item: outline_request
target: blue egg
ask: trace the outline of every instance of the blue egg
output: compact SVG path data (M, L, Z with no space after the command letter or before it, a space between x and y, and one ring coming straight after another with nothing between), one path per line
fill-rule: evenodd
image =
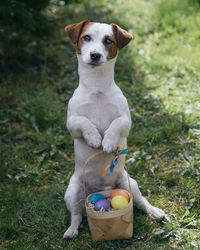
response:
M93 195L89 196L88 200L90 201L88 202L95 204L98 200L102 199L106 199L105 198L102 194L98 193L94 194L91 194Z

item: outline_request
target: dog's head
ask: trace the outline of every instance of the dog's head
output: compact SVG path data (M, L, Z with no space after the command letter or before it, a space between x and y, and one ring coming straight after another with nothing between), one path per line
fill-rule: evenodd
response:
M102 64L113 59L117 56L117 51L127 45L132 39L132 35L117 25L113 23L109 25L107 24L90 22L88 19L79 23L72 24L65 27L65 30L73 42L73 43L77 44L77 54L81 59L83 63L90 65L93 67L102 65Z

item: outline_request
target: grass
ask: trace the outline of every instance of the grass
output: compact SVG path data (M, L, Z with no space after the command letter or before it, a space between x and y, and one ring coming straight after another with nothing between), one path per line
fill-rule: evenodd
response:
M56 34L47 42L42 43L40 58L43 63L38 66L24 65L21 73L4 76L1 83L0 136L1 143L0 184L0 249L7 249L196 249L200 248L200 222L199 216L200 196L200 92L199 88L200 74L200 7L197 1L180 0L166 1L124 0L115 5L109 0L67 4L66 8L57 6L53 14L57 24ZM170 220L164 223L153 222L142 212L135 208L134 215L134 233L132 240L121 240L106 242L92 242L86 218L81 225L79 237L68 242L62 239L63 234L70 222L70 215L65 206L63 196L73 170L74 162L73 141L65 127L67 103L78 83L77 64L74 49L62 30L65 25L85 18L110 23L114 21L134 34L134 41L121 51L117 60L115 79L129 101L133 125L128 140L129 149L127 167L130 174L137 180L141 190L151 203L165 210ZM51 5L46 13L53 15ZM32 44L25 49L31 51Z

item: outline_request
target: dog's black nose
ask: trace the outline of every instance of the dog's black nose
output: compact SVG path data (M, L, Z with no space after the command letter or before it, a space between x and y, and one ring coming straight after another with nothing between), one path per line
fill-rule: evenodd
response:
M101 56L101 54L97 53L90 53L91 59L93 62L98 62L100 60Z

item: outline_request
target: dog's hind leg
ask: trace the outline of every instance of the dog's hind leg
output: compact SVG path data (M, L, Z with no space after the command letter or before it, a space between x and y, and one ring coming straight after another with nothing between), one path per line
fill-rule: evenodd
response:
M131 189L131 191L133 198L133 202L137 207L138 208L142 210L152 219L157 221L161 221L165 216L165 214L163 210L153 206L143 197L140 191L137 183L133 178L129 177ZM126 170L125 173L120 181L119 185L120 187L121 188L129 191L129 186Z
M71 224L64 234L63 238L72 238L77 236L78 234L78 229L80 224L82 220L82 211L84 199L83 189L81 183L82 183L79 178L78 178L73 175L70 180L70 182L65 194L65 198L64 198L68 209L71 213Z

